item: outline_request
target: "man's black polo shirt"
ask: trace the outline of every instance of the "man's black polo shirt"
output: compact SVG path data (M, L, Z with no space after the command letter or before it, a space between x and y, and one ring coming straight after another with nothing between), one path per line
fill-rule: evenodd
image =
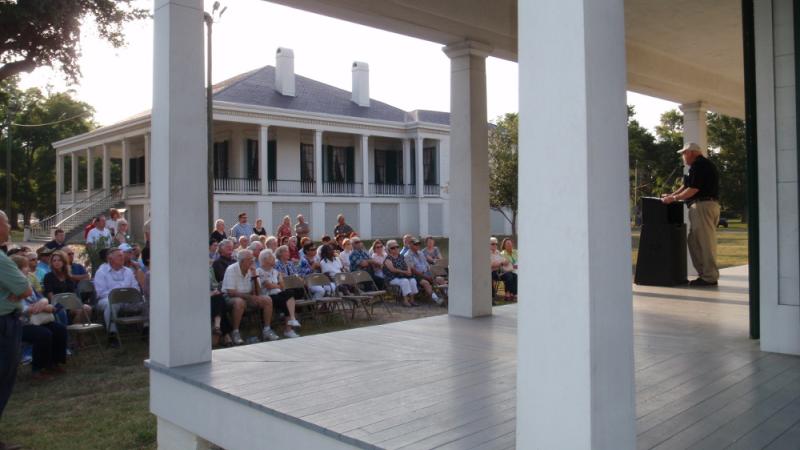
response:
M695 188L699 191L687 201L691 203L693 201L703 199L719 199L719 178L718 173L713 163L703 156L698 156L690 167L688 175L684 177L684 186L688 188Z

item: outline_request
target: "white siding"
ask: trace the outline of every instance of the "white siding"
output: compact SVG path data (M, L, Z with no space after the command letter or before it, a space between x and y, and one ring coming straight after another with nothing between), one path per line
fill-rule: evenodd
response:
M398 204L390 203L374 203L371 208L372 236L374 238L396 237L400 236L398 225Z

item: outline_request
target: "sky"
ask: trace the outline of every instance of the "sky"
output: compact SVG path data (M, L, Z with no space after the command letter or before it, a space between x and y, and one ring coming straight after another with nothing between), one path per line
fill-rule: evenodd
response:
M279 46L294 49L296 73L349 91L351 87L351 65L354 60L369 63L371 97L408 111L416 109L449 111L449 61L438 44L322 16L259 0L221 0L222 5L229 7L213 28L213 81L218 82L258 67L275 64L275 51ZM49 68L41 68L21 76L21 87L49 88L58 91L73 89L77 98L92 105L96 111L95 120L102 125L108 125L151 108L153 23L149 20L128 24L125 29L128 45L117 50L99 37L90 19L82 28L81 80L79 85L68 85L60 73ZM490 57L487 61L487 90L488 116L491 121L505 113L518 111L518 72L516 63ZM657 124L662 113L678 106L674 103L628 92L628 103L635 106L637 120L650 130ZM139 7L152 8L152 0L141 0ZM207 11L211 10L211 1L206 1Z

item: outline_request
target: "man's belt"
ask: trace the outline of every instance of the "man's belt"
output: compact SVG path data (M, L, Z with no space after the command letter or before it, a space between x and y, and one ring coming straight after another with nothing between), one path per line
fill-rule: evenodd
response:
M688 201L688 203L690 206L695 203L697 202L712 201L718 201L718 197L698 197L700 198L695 198Z

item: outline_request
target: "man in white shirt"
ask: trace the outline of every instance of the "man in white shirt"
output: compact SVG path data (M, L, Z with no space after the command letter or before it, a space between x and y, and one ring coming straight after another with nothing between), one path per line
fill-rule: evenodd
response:
M237 258L238 262L230 265L225 271L222 283L222 290L226 295L227 304L232 310L232 325L233 329L231 336L236 346L244 343L239 330L240 323L245 310L245 304L261 310L263 323L262 334L262 341L272 341L280 338L270 327L272 316L273 306L270 297L257 295L254 286L253 280L256 276L256 268L253 263L254 259L252 251L248 249L239 251Z
M119 248L111 248L107 254L107 264L103 264L97 272L95 276L94 283L98 302L97 306L103 313L106 325L109 329L110 337L110 342L116 342L116 338L112 336L117 333L116 325L111 323L111 308L109 308L109 295L112 290L118 288L132 288L141 290L132 270L124 266L125 257ZM145 315L149 314L146 303L141 304L140 312Z
M111 237L110 230L106 226L106 219L104 215L99 215L95 227L88 233L86 241L86 245L96 245L97 241L101 238L105 238L107 246L110 245Z

